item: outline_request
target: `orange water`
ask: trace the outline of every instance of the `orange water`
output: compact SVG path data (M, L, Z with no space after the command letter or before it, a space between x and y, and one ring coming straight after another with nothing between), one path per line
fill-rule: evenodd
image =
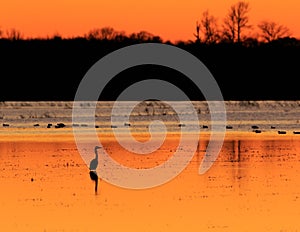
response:
M0 220L1 231L189 231L295 231L300 230L300 138L281 139L277 137L265 139L262 135L258 140L245 136L232 136L226 139L221 152L217 160L209 171L203 175L198 175L198 169L208 141L201 140L199 149L188 167L178 176L170 182L161 186L145 190L130 190L117 187L100 180L98 195L94 193L94 183L90 180L88 167L84 163L79 154L73 141L0 141L0 207L1 211ZM121 157L120 147L112 140L108 140L104 145L118 162L123 162L128 165L145 167L167 159L177 143L176 138L167 140L160 150L153 154L155 158L151 157L149 163L135 155L123 152Z

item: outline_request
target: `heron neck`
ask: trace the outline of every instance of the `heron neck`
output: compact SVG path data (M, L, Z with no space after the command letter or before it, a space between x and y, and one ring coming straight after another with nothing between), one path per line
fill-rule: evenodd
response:
M96 149L95 151L95 155L96 155L95 159L98 160L98 153Z

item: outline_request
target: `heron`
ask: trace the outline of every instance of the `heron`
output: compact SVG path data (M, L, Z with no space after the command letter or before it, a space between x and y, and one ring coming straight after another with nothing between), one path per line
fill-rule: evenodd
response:
M95 146L94 150L95 154L95 158L91 160L89 170L90 168L90 172L89 172L91 180L95 181L95 192L97 192L98 184L98 176L96 171L98 164L98 149L102 148L98 146Z

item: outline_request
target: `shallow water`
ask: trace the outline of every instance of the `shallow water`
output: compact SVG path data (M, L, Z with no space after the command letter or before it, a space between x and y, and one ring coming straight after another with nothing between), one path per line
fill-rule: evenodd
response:
M188 231L296 231L300 229L300 139L282 140L259 139L251 140L226 139L221 153L211 169L203 175L198 175L198 168L206 148L208 141L201 141L199 148L187 168L178 176L170 182L161 186L144 190L130 190L117 187L100 180L98 195L94 193L94 183L89 179L88 168L81 158L73 142L39 142L13 141L0 143L0 198L1 216L0 225L3 231L140 231L182 231L188 229ZM105 145L116 160L130 166L145 166L145 159L138 156L120 152L120 148L114 141L108 141ZM174 149L174 140L168 142L148 161L150 165L163 161L170 156L170 152ZM187 145L184 149L188 151L190 149Z
M225 102L227 118L227 123L233 129L227 129L225 141L220 154L210 170L202 175L198 174L199 166L206 151L210 129L210 115L206 102L194 102L200 125L206 125L197 150L188 166L176 177L168 183L150 189L134 190L120 188L100 179L98 194L94 193L94 184L90 178L88 167L80 155L74 140L72 127L80 128L87 143L85 151L93 157L93 144L89 144L89 134L95 126L104 149L114 160L125 166L141 169L146 169L162 164L172 156L178 145L180 122L173 109L164 103L151 101L138 104L130 116L124 113L127 105L126 101L116 114L117 121L112 125L110 119L112 102L98 102L95 114L95 124L86 119L85 111L92 106L86 102L80 106L83 110L80 124L72 125L72 102L0 102L0 209L0 228L4 231L169 231L210 231L300 231L300 135L292 133L300 130L300 101L271 101L241 102L231 101ZM138 141L144 141L148 139L149 122L158 119L165 122L169 133L163 145L156 151L147 155L138 155L139 149L134 153L125 150L113 139L111 125L123 132L128 127ZM190 142L182 147L184 156L192 151ZM185 102L177 102L178 106L184 112ZM55 128L56 123L65 123L65 128ZM262 133L254 133L252 126L257 126ZM278 130L285 130L287 134L278 134ZM135 145L128 142L128 146L136 149ZM46 127L49 123L53 124L50 129ZM109 175L114 176L113 168Z

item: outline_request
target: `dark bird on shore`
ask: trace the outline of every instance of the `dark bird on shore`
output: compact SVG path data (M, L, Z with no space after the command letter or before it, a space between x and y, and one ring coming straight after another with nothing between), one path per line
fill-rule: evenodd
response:
M261 130L255 129L257 130L253 130L253 132L257 133L261 133Z
M278 134L286 134L286 131L278 131Z
M97 192L98 184L98 176L96 171L98 164L98 149L102 148L98 146L95 146L94 150L95 154L95 158L90 161L90 168L89 166L90 172L89 172L91 180L95 181L95 192Z
M300 134L300 131L293 131L293 134Z
M52 124L50 122L47 126L47 128L51 128L52 126Z
M98 146L95 146L94 150L95 154L95 157L92 161L91 159L90 166L90 170L96 170L98 165L98 149L102 148Z
M61 128L65 127L65 124L63 123L57 123L57 125L55 125L55 128Z
M253 124L252 129L259 129L259 127L255 125L254 126Z
M231 126L226 126L226 129L233 129L233 127Z
M9 127L9 124L7 124L3 123L3 127Z

